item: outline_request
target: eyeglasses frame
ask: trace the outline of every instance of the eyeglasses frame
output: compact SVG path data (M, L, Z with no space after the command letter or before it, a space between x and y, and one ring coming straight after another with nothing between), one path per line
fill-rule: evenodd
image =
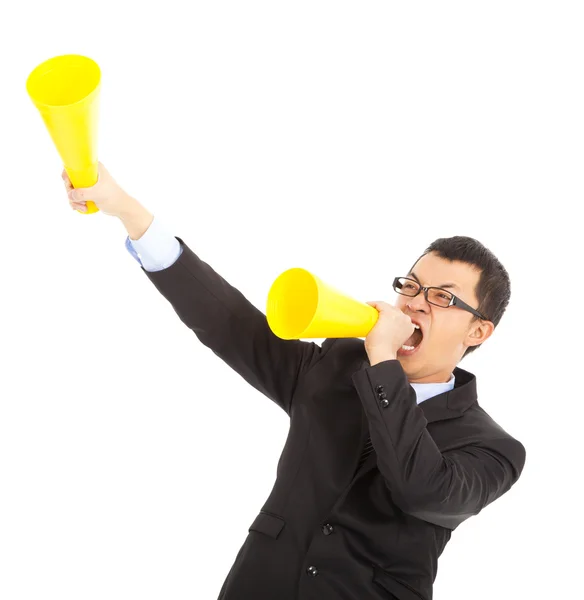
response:
M421 284L415 280L407 277L396 277L393 282L393 288L398 294L413 298L417 296L423 290L425 298L428 303L441 308L448 308L452 306L455 306L469 312L483 320L489 321L489 319L476 310L450 291L445 289L433 286L421 286ZM428 296L428 290L432 288L440 290L449 294L452 296L450 303L446 306L441 306L429 301ZM399 279L405 279L414 283L419 286L418 292L415 295L405 294L396 290Z

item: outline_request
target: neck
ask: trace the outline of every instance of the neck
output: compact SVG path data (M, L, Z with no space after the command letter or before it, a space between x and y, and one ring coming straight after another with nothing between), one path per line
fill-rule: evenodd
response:
M452 368L450 371L441 371L440 373L436 373L424 375L412 375L411 378L408 374L408 379L409 383L447 383L451 378L453 374Z

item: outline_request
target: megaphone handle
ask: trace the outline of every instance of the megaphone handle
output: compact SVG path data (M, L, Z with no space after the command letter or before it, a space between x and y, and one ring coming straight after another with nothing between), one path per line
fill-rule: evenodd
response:
M65 165L64 167L74 188L79 187L91 187L97 183L98 177L98 164L94 163L88 168L77 170L72 169ZM77 211L80 214L94 214L100 211L99 209L93 201L89 200L86 202L87 212Z
M78 210L77 213L85 215L89 214L93 214L99 212L99 209L95 203L89 200L86 202L87 210L88 211L83 212Z

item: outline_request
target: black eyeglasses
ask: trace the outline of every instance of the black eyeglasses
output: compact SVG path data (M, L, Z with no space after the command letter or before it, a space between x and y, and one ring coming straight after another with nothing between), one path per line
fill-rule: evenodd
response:
M427 301L431 304L445 308L452 306L456 306L471 313L484 320L489 320L479 312L450 292L441 288L435 287L426 287L422 286L415 280L404 277L396 277L393 283L393 287L396 292L403 295L414 297L418 295L423 290Z

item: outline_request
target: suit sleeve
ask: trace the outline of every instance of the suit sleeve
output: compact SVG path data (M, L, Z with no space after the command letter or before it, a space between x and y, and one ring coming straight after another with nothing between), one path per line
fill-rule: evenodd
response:
M189 248L181 238L176 237L182 249L177 261L162 270L151 272L141 267L143 271L158 290L168 301L183 323L192 330L199 340L256 389L272 400L290 416L293 409L292 399L299 378L313 366L331 346L333 340L325 340L321 347L315 343L298 340L284 340L276 336L269 327L266 316Z
M153 220L148 228L138 240L132 240L128 235L126 239L126 248L129 252L146 271L152 272L161 270L167 268L175 262L183 251L179 242L158 217L154 216Z
M503 437L479 444L470 444L442 454L427 429L427 421L421 408L417 405L415 392L398 360L389 360L355 373L353 380L368 418L372 443L377 455L378 467L392 495L394 502L406 513L440 526L453 529L468 518L479 513L482 509L505 493L518 479L525 463L525 449L521 443L510 437ZM385 391L386 400L378 398L381 390Z

